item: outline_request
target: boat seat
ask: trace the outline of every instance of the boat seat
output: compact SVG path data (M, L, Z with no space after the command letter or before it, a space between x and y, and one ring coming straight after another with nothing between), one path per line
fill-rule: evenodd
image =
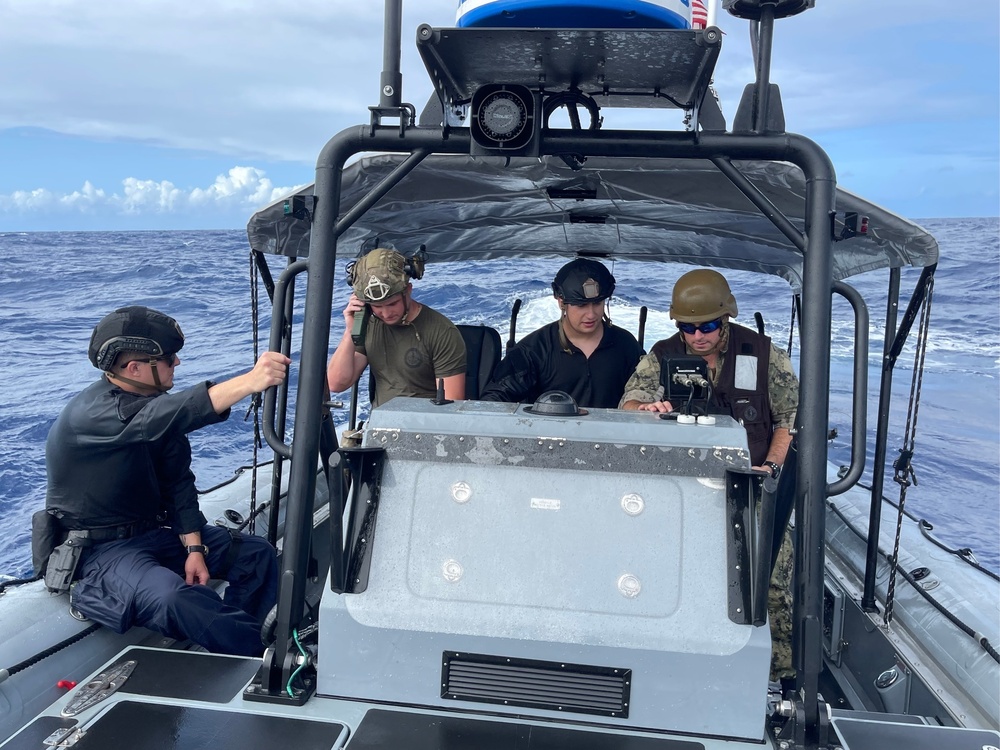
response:
M464 340L467 352L467 361L465 399L477 399L491 379L495 369L501 359L502 345L499 333L491 327L483 325L470 325L465 324L457 326Z

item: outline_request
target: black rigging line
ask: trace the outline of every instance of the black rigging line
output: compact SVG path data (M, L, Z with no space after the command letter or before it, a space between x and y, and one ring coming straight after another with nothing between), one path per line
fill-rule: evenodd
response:
M908 583L936 609L963 632L971 637L996 661L1000 664L1000 656L986 636L977 632L970 626L965 623L932 596L906 571L899 568L899 572ZM829 506L833 511L855 535L865 542L867 537L846 517L836 505L831 502ZM879 548L877 553L888 562L890 557Z

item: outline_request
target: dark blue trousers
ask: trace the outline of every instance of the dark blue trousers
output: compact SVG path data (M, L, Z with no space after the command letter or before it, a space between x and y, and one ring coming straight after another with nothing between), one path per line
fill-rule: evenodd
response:
M72 589L72 605L92 620L121 633L136 624L176 639L188 639L215 653L258 656L264 651L259 632L264 619L276 601L278 575L276 553L273 547L260 537L242 534L235 559L223 578L229 582L221 598L211 586L185 584L184 569L187 555L176 533L168 529L157 529L129 539L99 544L84 550L79 567L80 579ZM227 529L208 525L201 530L202 540L209 548L206 564L213 578L221 577L232 540Z

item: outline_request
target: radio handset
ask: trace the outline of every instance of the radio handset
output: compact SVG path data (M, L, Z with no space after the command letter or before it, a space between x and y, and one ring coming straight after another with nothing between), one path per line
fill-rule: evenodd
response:
M355 314L351 332L351 337L355 346L363 348L364 346L367 325L371 314L371 310L370 306L366 304L363 310L360 314Z

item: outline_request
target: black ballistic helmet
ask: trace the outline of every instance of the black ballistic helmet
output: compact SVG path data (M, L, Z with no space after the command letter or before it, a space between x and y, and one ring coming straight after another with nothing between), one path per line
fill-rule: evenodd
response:
M584 258L578 258L566 264L558 271L552 284L553 293L567 304L579 305L602 301L612 296L615 286L615 279L604 265L596 261Z
M118 355L122 352L138 352L155 358L175 354L183 347L184 336L177 322L172 318L158 311L142 306L131 306L119 309L103 318L93 330L88 351L89 358L94 366L103 371L110 371Z

